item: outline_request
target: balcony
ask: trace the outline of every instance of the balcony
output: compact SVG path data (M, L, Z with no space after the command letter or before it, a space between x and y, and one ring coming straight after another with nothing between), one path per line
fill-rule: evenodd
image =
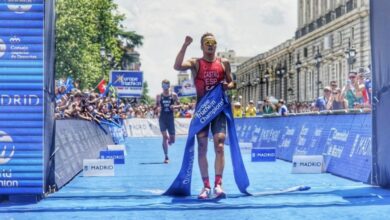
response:
M321 27L330 23L334 20L354 10L357 6L356 0L348 0L345 5L342 5L337 8L333 11L329 11L328 13L309 24L296 31L295 34L296 39L300 38L312 32Z

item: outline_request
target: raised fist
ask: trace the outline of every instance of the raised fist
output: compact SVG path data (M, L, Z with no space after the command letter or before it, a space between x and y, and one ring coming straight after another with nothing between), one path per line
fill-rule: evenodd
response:
M191 44L193 40L190 36L186 36L184 44L187 46Z

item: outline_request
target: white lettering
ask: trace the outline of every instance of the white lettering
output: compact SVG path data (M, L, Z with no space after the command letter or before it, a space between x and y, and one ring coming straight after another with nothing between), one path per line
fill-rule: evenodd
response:
M40 105L40 98L36 95L22 95L24 96L18 95L12 95L14 96L6 95L1 95L0 98L0 105L3 106L8 106L12 105L21 106L25 106Z

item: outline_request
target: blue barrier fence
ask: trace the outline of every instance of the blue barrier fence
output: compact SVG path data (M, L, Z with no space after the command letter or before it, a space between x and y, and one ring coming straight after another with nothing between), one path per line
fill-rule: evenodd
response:
M306 115L283 117L268 117L246 118L236 119L236 124L237 134L240 142L251 142L254 148L276 148L276 153L277 157L284 160L291 161L294 154L305 155L324 155L327 166L327 172L354 180L370 183L370 178L372 166L371 136L371 114L346 114L344 115Z

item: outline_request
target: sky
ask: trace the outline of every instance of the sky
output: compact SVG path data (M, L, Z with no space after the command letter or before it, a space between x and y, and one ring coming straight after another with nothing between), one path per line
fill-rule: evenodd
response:
M118 5L119 12L125 15L127 19L122 23L127 31L135 31L139 34L144 36L144 45L138 49L142 65L141 69L144 73L144 80L148 82L150 90L149 94L153 97L161 92L161 80L168 79L173 84L177 83L177 72L173 68L175 58L187 35L191 36L194 40L187 50L185 59L203 56L200 47L200 36L208 31L214 34L218 42L217 51L235 50L237 56L244 56L253 57L268 50L293 37L297 26L297 1L291 0L114 0Z

